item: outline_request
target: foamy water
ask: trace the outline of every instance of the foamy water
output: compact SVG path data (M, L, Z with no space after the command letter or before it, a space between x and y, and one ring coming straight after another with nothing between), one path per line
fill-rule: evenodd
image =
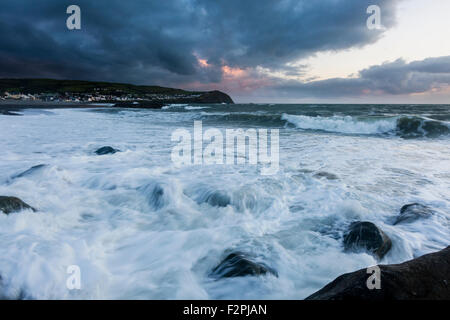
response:
M0 214L0 269L2 294L10 298L65 299L302 299L343 273L380 263L397 263L446 247L450 242L450 141L445 131L449 113L449 106L430 107L368 107L252 105L244 106L198 106L176 105L162 110L61 109L24 111L21 117L0 116L0 195L16 196L39 210L35 213L26 210L8 215ZM204 128L278 128L280 132L280 170L273 176L262 176L258 167L249 165L201 165L178 168L171 163L171 133L178 128L193 130L193 120L202 120ZM381 262L366 253L351 253L343 251L342 234L353 220L373 221L392 238L393 246ZM229 248L254 254L258 259L277 271L278 277L272 275L215 280L207 276ZM410 202L421 202L437 211L432 217L407 224L392 225L401 207ZM67 290L68 265L79 265L81 272L81 290ZM213 206L200 200L212 192L219 192L230 199L230 204L224 207ZM101 146L111 146L122 151L115 154L99 156L93 152ZM400 126L400 119L414 119L421 116L418 129L408 120L406 128ZM337 175L336 180L314 177L318 171ZM13 177L40 163L45 165L20 177Z

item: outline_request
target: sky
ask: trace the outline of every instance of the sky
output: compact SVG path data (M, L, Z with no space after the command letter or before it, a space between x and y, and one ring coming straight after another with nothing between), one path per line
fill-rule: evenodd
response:
M48 78L105 81L174 87L190 90L220 90L226 92L237 102L332 103L450 103L450 0L184 0L111 0L107 1L77 0L5 0L1 2L0 19L0 78ZM81 30L69 30L66 25L68 5L77 4L81 10ZM381 16L381 28L368 29L366 22L370 15L366 11L370 5L379 5Z

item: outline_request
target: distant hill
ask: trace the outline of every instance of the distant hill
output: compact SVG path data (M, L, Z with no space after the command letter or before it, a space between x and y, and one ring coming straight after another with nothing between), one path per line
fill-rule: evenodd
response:
M113 100L121 98L125 98L130 101L134 99L146 100L147 102L184 103L233 103L233 100L226 94L220 91L200 92L156 86L146 86L118 83L71 80L39 79L0 79L0 95L6 92L13 94L49 95L54 94L63 97L78 97L83 99L92 96L108 97L108 99Z

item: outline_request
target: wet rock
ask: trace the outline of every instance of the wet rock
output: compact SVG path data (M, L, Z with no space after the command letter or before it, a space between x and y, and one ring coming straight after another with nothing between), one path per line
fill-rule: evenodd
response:
M36 211L36 209L35 209L24 202L18 198L14 197L2 196L0 196L0 209L3 213L7 214L20 211L26 209L31 209L32 211Z
M11 180L12 179L22 178L23 177L32 175L40 171L48 165L45 164L40 164L30 168L25 171L15 175L11 176Z
M400 211L400 215L399 215L394 223L394 225L401 223L409 223L417 220L423 218L427 218L433 215L433 210L430 208L424 205L417 203L411 203L413 204L408 204L403 206Z
M210 276L217 279L224 278L234 277L255 276L264 275L268 273L272 274L278 277L277 272L263 263L255 262L251 261L249 256L244 253L240 252L234 252L229 254L211 271Z
M105 146L100 148L95 151L96 154L99 155L113 154L120 151L120 150L112 148L113 147L107 146Z
M319 178L325 178L329 180L337 180L338 178L335 174L323 171L321 171L316 173L315 172L314 177L321 179Z
M366 250L371 253L375 254L380 259L391 249L392 243L389 237L380 229L374 224L370 222L359 222L354 222L349 226L349 230L347 232L344 236L344 244L345 250Z
M368 278L372 275L367 273L367 268L340 276L320 290L306 298L306 300L367 300L371 301L388 300L450 300L450 247L447 248L436 253L428 254L401 264L391 265L379 265L380 271L380 289L374 289L370 290L367 285Z

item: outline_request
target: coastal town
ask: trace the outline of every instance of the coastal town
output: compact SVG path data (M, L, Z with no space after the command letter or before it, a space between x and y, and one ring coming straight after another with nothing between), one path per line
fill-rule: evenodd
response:
M0 94L0 100L44 101L55 102L103 102L118 101L116 102L143 101L154 100L163 101L176 99L195 98L200 97L202 93L170 94L163 94L159 93L155 94L127 94L118 92L114 94L102 94L100 90L97 90L93 93L75 93L71 92L59 93L39 93L35 94L29 93L14 93L6 91Z
M116 83L74 80L40 79L0 79L0 102L6 103L29 102L33 101L55 103L69 103L73 104L84 103L112 103L117 106L128 107L138 106L140 107L159 108L166 104L175 103L233 103L233 100L225 93L218 91L212 91L202 92L156 86L137 85L122 83Z

